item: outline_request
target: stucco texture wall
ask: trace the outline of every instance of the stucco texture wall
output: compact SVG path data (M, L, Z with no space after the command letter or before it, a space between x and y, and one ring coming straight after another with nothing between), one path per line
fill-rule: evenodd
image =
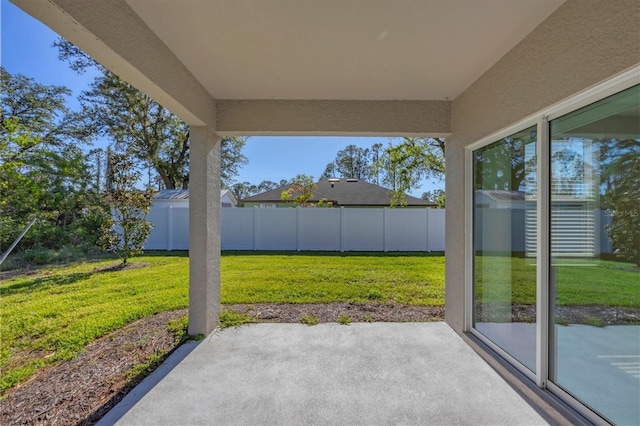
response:
M568 0L455 100L452 105L452 135L447 138L446 162L447 166L446 179L447 207L446 226L446 321L455 330L461 334L464 324L465 271L464 264L465 233L462 225L465 221L464 204L464 147L501 129L640 63L640 2L636 0Z
M217 100L217 132L226 135L312 134L327 135L332 134L341 135L436 136L450 134L451 101L370 101L334 100Z

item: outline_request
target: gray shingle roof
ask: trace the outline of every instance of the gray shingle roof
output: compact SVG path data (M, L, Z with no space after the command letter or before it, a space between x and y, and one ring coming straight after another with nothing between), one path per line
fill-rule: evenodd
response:
M339 206L389 206L392 198L392 191L377 185L360 180L342 178L334 183L327 180L316 182L317 186L313 192L313 198L308 202L316 203L321 199L325 198ZM281 202L281 193L291 187L291 185L286 185L275 189L243 199L242 202L257 203L277 203ZM426 207L433 206L434 204L418 198L406 195L407 206L421 206Z

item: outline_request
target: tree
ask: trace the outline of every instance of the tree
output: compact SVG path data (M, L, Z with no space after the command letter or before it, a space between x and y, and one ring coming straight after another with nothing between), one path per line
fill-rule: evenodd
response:
M93 188L96 193L100 193L106 190L106 168L107 154L105 150L101 148L91 149L87 154L87 158L90 162L89 166L92 170L93 182Z
M487 146L476 151L474 171L475 175L476 189L491 189L513 191L523 190L523 183L528 175L534 170L536 159L534 155L527 159L525 155L525 148L530 143L535 142L535 136L528 133L523 133L515 137L507 137L496 143Z
M370 182L377 184L375 185L380 185L380 171L377 166L379 162L384 151L383 144L379 143L374 143L370 149L371 165L370 167L371 171Z
M391 141L385 149L382 144L377 143L368 148L362 148L355 145L349 145L337 153L335 160L327 165L321 176L321 180L337 177L348 178L355 178L387 187L393 192L391 207L405 203L405 193L417 188L425 177L441 180L444 176L445 139L441 138L407 138Z
M13 75L0 67L2 95L2 108L0 118L0 214L1 219L0 244L10 242L22 229L31 218L38 217L39 221L21 244L25 247L36 242L48 248L59 248L63 245L91 241L101 213L101 207L95 193L89 190L90 170L80 146L91 141L91 132L83 126L79 116L66 108L65 97L72 93L65 87L42 85L23 75Z
M362 148L352 144L338 152L334 161L328 164L321 176L321 180L333 177L353 178L368 181L371 179L372 173L371 151L367 148Z
M285 180L282 180L278 183L268 180L264 180L258 184L256 193L260 193L275 189L280 186L286 185L289 182Z
M612 218L611 223L606 229L616 256L640 266L640 141L633 139L626 139L622 140L612 139L610 140L600 141L601 165L602 180L606 183L603 199L606 211Z
M359 179L367 181L369 180L371 173L371 167L369 155L369 150L365 148L361 148L354 145L348 145L345 149L338 152L335 160L336 170L342 177Z
M267 180L265 180L256 185L249 182L235 183L229 188L233 193L236 198L239 202L244 199L251 196L277 188L284 185L288 184L288 181L284 180L279 183Z
M569 148L564 148L551 155L551 182L552 194L559 194L579 196L585 188L581 188L580 184L584 182L586 173L591 169L591 166L585 162L582 155L574 150Z
M233 193L236 198L240 203L244 199L253 195L259 193L257 185L252 184L249 182L244 182L240 183L235 183L229 188Z
M140 165L151 165L160 177L166 189L189 188L189 126L149 97L118 77L95 61L71 43L61 38L53 44L59 49L59 58L68 62L72 70L82 73L91 67L99 71L98 75L93 82L89 90L84 91L80 97L86 124L100 135L110 137L116 151L134 156ZM248 162L242 151L247 139L243 137L228 137L221 140L221 180L224 187L230 186L240 167Z
M291 180L291 188L282 192L281 195L281 200L284 202L292 201L294 206L306 207L308 202L313 196L313 192L316 186L313 176L308 176L303 174L299 174Z
M432 191L427 191L422 194L421 199L428 201L435 204L437 208L445 208L445 191L441 189L436 189Z
M377 184L379 184L380 171L377 166L377 164L383 151L383 145L379 143L375 143L369 148L362 148L352 144L337 153L336 157L333 162L329 163L321 175L319 180L326 180L332 178L354 178Z
M334 162L330 162L332 163L328 163L320 177L320 180L327 180L332 178L336 178L336 166Z
M126 265L128 259L142 252L142 248L149 235L153 224L145 218L148 213L152 204L153 190L149 189L143 190L136 189L136 184L140 178L140 172L136 170L134 161L127 154L111 154L109 161L109 179L110 185L105 195L106 200L111 209L111 217L105 221L101 229L100 243L103 249L110 250L119 255L122 260L122 265Z
M445 171L444 157L445 151L445 140L441 138L402 138L398 144L389 143L380 156L375 164L376 174L382 174L381 180L382 184L393 191L393 195L390 207L405 204L405 193L417 188L422 180L426 178L442 179Z

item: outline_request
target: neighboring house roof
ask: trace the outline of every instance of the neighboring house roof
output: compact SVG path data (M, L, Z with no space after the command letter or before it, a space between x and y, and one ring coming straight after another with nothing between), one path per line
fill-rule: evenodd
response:
M154 196L154 199L159 200L189 200L189 189L166 189L158 191ZM233 205L238 205L234 195L227 189L221 189L220 194L221 199L226 197L231 200Z
M339 206L389 206L392 198L392 191L377 185L356 179L346 179L342 179L322 180L316 183L316 187L313 192L313 196L309 203L316 203L324 198ZM247 203L281 203L281 193L292 187L292 185L286 185L275 189L243 199L242 202ZM435 204L422 199L406 195L407 206L421 206L425 207L434 206ZM296 197L294 192L291 198Z

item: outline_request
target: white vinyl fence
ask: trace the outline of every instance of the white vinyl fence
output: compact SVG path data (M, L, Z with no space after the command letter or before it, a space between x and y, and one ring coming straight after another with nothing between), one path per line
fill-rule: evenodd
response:
M445 209L380 208L221 208L221 249L226 250L355 251L445 251ZM189 228L188 207L164 207L154 206L147 217L155 225L145 245L146 250L187 250L189 243Z

